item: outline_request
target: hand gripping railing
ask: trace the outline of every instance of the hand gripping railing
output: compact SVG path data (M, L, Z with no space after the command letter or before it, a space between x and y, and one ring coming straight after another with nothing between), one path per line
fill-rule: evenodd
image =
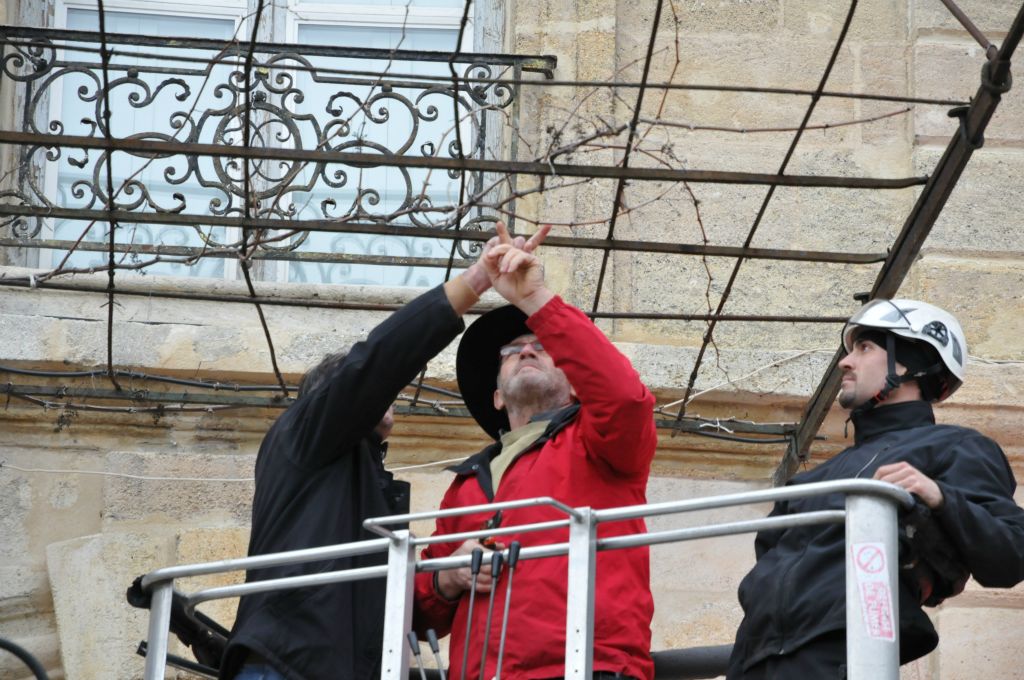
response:
M568 586L565 678L587 680L592 671L595 565L597 551L634 547L822 523L846 523L847 656L848 680L897 680L899 655L897 560L897 505L909 507L914 503L909 493L893 485L877 481L853 479L800 485L698 499L597 510L570 507L548 497L370 519L363 525L386 538L349 544L160 569L144 576L142 586L152 592L145 679L162 680L165 669L170 608L174 578L290 564L387 551L388 565L275 579L203 590L186 596L188 609L204 601L265 591L388 576L381 678L388 680L406 680L410 657L404 640L411 626L415 571L428 572L469 566L470 555L415 561L415 546L568 527L569 542L529 547L520 551L519 560L568 555ZM705 526L597 539L599 523L833 494L846 494L846 510L820 511ZM385 525L548 504L567 515L567 519L416 539L408 530L388 530Z

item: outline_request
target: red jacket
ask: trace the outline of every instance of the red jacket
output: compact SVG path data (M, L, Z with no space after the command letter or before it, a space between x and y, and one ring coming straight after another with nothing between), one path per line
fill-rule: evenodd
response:
M588 506L596 509L646 503L647 478L657 442L653 414L654 398L627 360L585 315L556 297L528 319L527 323L559 368L565 372L581 403L557 415L542 442L518 456L505 472L498 493L492 495L488 462L501 448L496 443L454 469L458 473L442 500L442 509L549 495L573 507ZM653 664L649 655L653 606L649 585L649 557L647 547L598 552L595 601L594 670L615 671L646 680L653 678ZM561 677L565 672L567 557L520 561L515 574L501 676L510 680ZM469 598L467 594L454 604L443 599L433 589L432 572L416 575L415 630L435 629L439 636L451 632L449 678L460 680ZM467 677L477 679L489 596L477 594L473 616ZM490 680L495 674L507 578L504 572L497 586L484 677ZM565 518L560 511L540 506L503 512L502 527ZM435 535L481 529L493 513L438 519ZM516 539L525 547L568 541L568 529L500 536L506 546ZM643 520L599 524L600 537L646 532ZM445 557L459 547L460 542L428 545L421 558Z

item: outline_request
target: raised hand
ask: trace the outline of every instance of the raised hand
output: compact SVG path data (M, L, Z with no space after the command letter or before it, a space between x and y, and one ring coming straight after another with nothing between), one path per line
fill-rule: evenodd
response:
M499 222L496 224L497 236L497 243L493 245L490 241L480 261L484 267L494 288L507 300L529 315L541 308L554 294L546 288L543 267L533 251L544 241L550 229L550 225L545 225L526 241L520 237L512 238L503 223Z
M494 236L484 243L477 261L463 272L463 276L468 284L478 296L482 295L492 284L483 261L490 250L500 243L499 236ZM516 236L512 241L514 247L532 252L543 238L536 242L530 244L523 236Z

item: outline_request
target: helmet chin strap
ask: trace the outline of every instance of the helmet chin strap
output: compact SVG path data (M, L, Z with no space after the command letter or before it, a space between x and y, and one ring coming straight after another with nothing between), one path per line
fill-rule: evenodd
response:
M896 361L895 357L896 341L893 333L885 333L886 341L887 367L887 373L884 386L877 393L860 405L851 410L850 417L865 413L871 410L888 398L891 392L905 382L913 379L917 376L905 375L901 376L896 373Z

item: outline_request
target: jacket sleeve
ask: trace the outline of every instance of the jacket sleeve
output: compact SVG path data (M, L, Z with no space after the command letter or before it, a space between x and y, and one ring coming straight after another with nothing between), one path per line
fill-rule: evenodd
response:
M353 345L345 358L315 390L301 397L292 407L300 411L291 421L293 430L290 435L296 443L292 450L303 459L294 462L307 467L319 467L350 448L344 445L367 436L379 422L402 388L414 379L418 371L450 342L464 327L461 319L452 308L441 285L403 306L370 332L366 339Z
M413 622L413 629L424 637L427 629L433 628L439 638L451 633L452 623L460 600L450 601L441 596L435 589L433 583L434 572L422 572L415 575ZM447 557L460 546L455 543L434 543L427 546L420 555L420 560ZM457 530L451 519L441 517L437 519L433 535L448 534ZM440 507L442 510L452 507L460 483L457 479L445 494Z
M944 496L944 505L937 514L940 522L976 580L985 587L1011 587L1024 580L1024 510L1014 502L1015 480L1005 455L995 442L976 432L962 439L952 450L949 467L935 478Z
M655 452L657 440L653 414L654 398L626 357L622 355L588 317L556 296L526 320L558 367L564 371L581 404L579 420L588 455L602 459L618 473L626 476L647 475Z

